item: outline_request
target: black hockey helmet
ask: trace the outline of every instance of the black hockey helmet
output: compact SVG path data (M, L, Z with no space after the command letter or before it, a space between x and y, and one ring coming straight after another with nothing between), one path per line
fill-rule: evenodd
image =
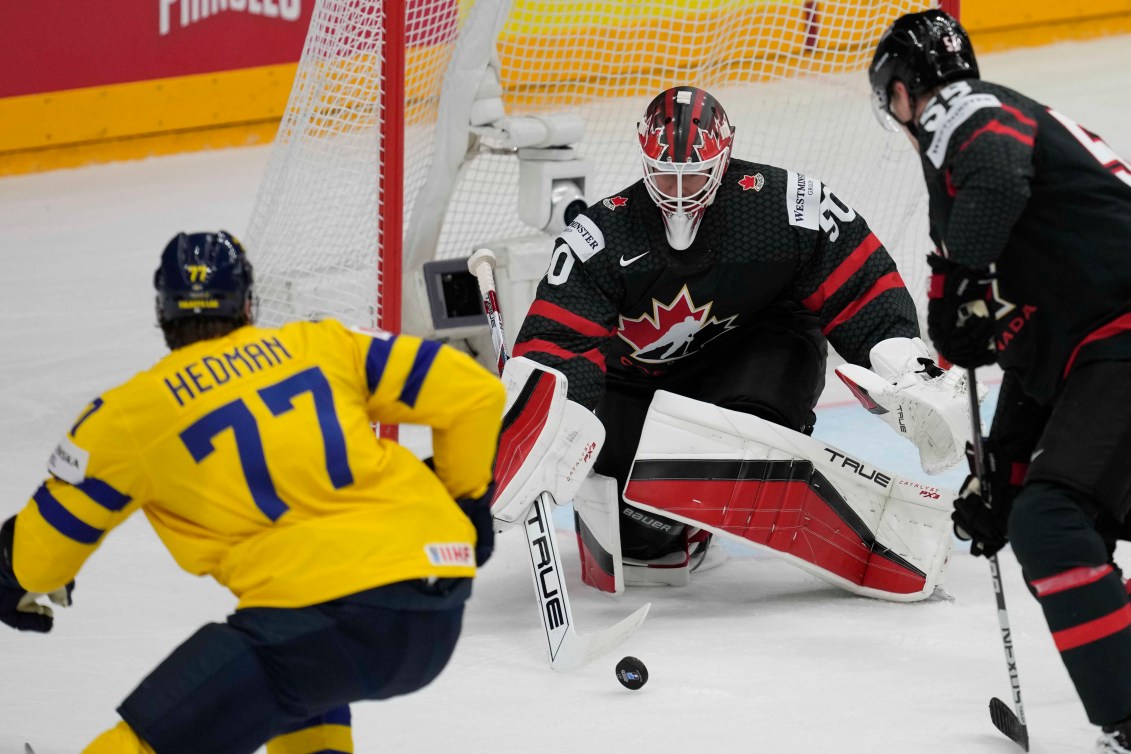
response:
M223 230L216 233L180 233L169 242L163 251L160 264L154 275L157 317L161 325L188 318L203 318L239 320L247 311L248 304L254 301L252 267L241 244L235 237Z
M978 65L968 35L958 21L941 10L934 9L903 15L891 24L881 37L868 73L877 113L888 114L891 88L894 81L902 81L912 96L917 96L937 86L959 80L979 77Z

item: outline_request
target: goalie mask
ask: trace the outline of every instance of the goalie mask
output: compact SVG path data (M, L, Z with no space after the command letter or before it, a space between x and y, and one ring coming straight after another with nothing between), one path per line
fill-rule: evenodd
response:
M891 89L894 81L902 81L913 98L940 85L963 79L979 78L979 70L968 35L959 22L941 10L929 10L907 14L897 19L882 35L868 71L875 111L882 125L889 130L898 130L895 119L890 110Z
M706 208L713 200L729 163L734 132L722 107L712 95L701 89L684 86L669 89L658 95L648 106L638 126L638 132L644 168L644 182L650 196L661 210L668 242L673 249L684 250L692 244Z
M168 243L162 254L160 265L154 274L154 285L157 292L156 305L158 322L162 325L189 317L238 320L254 302L252 267L240 242L226 231L215 233L180 233ZM253 312L249 318L254 321Z

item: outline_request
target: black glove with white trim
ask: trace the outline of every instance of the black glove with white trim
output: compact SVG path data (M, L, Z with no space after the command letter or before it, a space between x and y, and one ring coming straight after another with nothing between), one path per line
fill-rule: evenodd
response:
M12 565L12 558L16 518L12 516L0 528L0 622L18 630L45 633L51 631L53 624L53 612L49 606L38 604L37 599L42 595L25 590L16 579ZM70 606L74 581L46 595L55 605Z

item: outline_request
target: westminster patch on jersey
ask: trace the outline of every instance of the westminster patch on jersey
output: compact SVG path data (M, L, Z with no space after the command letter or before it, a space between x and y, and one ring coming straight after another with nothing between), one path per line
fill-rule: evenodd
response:
M618 336L633 348L632 358L645 363L664 363L674 361L698 352L710 341L734 327L735 315L719 320L709 314L714 301L697 307L694 303L685 285L670 303L663 303L653 299L651 314L646 312L635 318L627 318L622 314L619 319Z
M570 247L581 262L585 262L598 252L605 248L605 240L602 231L588 218L583 214L576 217L562 232L560 236Z
M821 187L820 182L813 178L791 171L787 171L786 208L790 225L802 227L812 230L818 230L820 219Z

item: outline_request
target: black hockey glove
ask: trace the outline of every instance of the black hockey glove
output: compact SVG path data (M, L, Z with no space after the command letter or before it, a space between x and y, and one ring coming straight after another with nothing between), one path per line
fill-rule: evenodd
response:
M495 491L495 485L492 481L485 493L477 498L465 498L457 501L463 511L474 525L477 535L477 543L475 549L476 560L477 566L482 567L492 555L494 547L494 539L495 535L491 510L491 504Z
M956 265L938 254L929 254L928 260L932 273L928 306L928 335L940 354L954 364L966 368L974 368L994 363L997 359L994 344L994 318L986 302L989 295L993 276L987 271L973 270Z
M989 490L983 490L975 472L974 450L971 444L967 443L966 452L971 472L963 484L958 497L954 502L952 517L955 535L962 540L971 542L970 550L972 555L990 557L996 554L1007 542L1007 523L1013 501L1020 490L1027 464L1013 463L1005 459L1004 455L992 440L986 439L982 442L985 459L985 469Z
M0 622L18 630L45 633L53 628L53 614L50 608L36 602L37 595L28 592L20 586L12 567L12 559L15 525L15 516L6 521L0 529ZM61 605L70 605L74 581L48 596L51 601Z

